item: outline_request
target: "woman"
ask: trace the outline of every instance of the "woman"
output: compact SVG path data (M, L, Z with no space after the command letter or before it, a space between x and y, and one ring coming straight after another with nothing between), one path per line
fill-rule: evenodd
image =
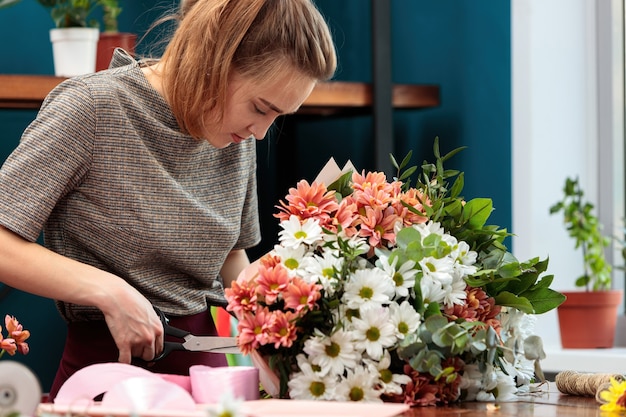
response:
M57 300L59 311L68 323L68 334L62 359L50 393L51 400L65 380L76 371L92 363L117 361L129 363L135 358L149 362L163 350L163 328L152 306L157 306L169 316L172 324L199 334L216 334L207 307L223 302L223 290L249 262L244 250L259 243L260 236L257 211L255 141L262 139L277 116L297 111L317 82L332 77L337 61L328 27L310 0L201 0L183 2L180 23L160 61L137 62L118 49L109 70L68 80L51 92L34 122L25 130L20 144L0 169L0 218L0 277L9 286ZM160 373L187 374L190 364L226 365L223 355L174 352L149 368ZM45 248L34 242L43 229Z

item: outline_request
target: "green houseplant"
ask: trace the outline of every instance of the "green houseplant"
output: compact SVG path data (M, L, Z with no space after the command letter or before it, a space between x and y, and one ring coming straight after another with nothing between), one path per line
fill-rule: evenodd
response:
M102 8L104 28L104 32L111 33L118 33L118 17L122 11L121 7L118 0L99 0L98 3Z
M39 4L48 9L51 17L55 24L55 28L90 27L98 27L97 19L88 20L89 15L92 13L98 4L97 0L37 0Z
M562 199L549 208L551 214L563 212L563 220L569 235L575 241L575 249L579 249L582 255L583 274L574 280L575 286L585 290L579 291L562 292L568 299L557 309L559 320L563 348L604 348L613 346L618 307L622 297L622 291L612 289L612 268L605 258L605 249L612 240L602 232L602 225L594 212L594 205L584 199L584 193L577 178L573 179L568 177L565 182ZM598 314L603 316L596 317L592 314Z
M99 35L99 30L97 20L88 18L98 5L98 0L37 0L39 4L48 9L55 26L50 32L50 39L52 43L55 75L65 77L70 77L95 71L96 51Z
M108 68L115 49L119 47L125 50L132 55L134 52L136 40L136 35L132 33L122 32L119 31L118 18L123 10L119 0L97 0L98 5L102 8L103 31L100 35L98 46L96 61L96 71L104 70Z

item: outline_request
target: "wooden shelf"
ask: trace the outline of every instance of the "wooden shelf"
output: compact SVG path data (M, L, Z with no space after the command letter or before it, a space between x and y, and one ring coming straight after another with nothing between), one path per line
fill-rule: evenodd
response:
M298 114L326 116L337 115L345 113L364 113L370 111L373 100L371 84L352 82L331 81L318 84L299 110ZM37 75L0 75L0 108L27 109L38 109L46 95L58 84L65 79L60 77ZM439 105L439 86L427 86L399 84L393 86L392 98L394 108L414 109L435 107Z
M49 76L15 75L0 75L0 108L17 108L38 109L46 95L65 78Z

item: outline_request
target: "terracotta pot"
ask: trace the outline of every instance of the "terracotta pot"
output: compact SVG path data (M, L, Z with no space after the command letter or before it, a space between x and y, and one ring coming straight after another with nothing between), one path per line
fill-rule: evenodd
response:
M561 344L563 348L577 348L581 349L606 348L613 347L617 318L618 308L623 298L623 290L585 292L584 291L562 292L568 299L557 308L561 338Z
M134 55L136 42L136 35L131 33L112 33L104 32L100 34L100 38L98 42L96 62L96 71L100 71L108 68L115 48L119 47L127 51L129 54Z

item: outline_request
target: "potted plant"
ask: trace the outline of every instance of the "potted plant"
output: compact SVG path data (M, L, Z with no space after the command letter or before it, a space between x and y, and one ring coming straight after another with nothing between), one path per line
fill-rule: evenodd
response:
M102 7L104 28L99 38L96 62L96 72L108 68L115 48L119 47L125 50L132 55L134 52L136 40L136 35L132 33L119 32L118 25L118 17L122 11L121 7L118 0L98 0L98 4Z
M67 77L89 73L95 71L96 51L99 35L97 20L88 20L89 16L97 5L97 0L36 0L44 7L48 9L56 27L50 30L50 37L53 47L53 54L55 75Z
M557 310L563 348L604 348L613 346L617 316L617 310L622 298L622 291L612 289L612 268L605 258L605 249L612 240L602 233L602 226L594 212L594 204L584 200L584 193L580 186L578 179L566 178L563 198L549 209L551 214L563 211L563 219L570 237L574 239L576 249L580 249L582 256L583 274L575 279L575 286L584 290L563 292L567 299Z

